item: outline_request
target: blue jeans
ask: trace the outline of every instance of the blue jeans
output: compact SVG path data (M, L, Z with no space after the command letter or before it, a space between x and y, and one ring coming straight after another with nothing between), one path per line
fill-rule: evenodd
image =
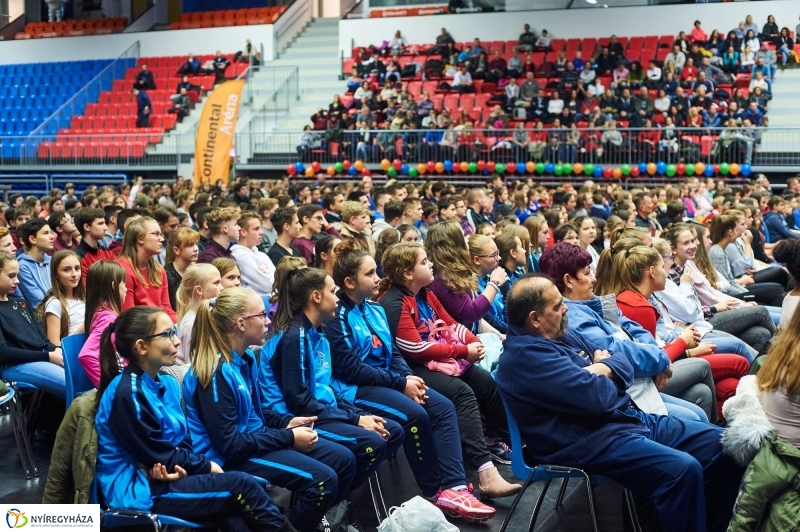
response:
M776 327L778 326L780 322L781 308L779 307L769 306L765 306L765 307L769 312L771 316Z
M65 372L64 368L49 362L38 361L12 366L6 366L0 369L0 375L4 380L21 382L30 384L52 395L62 398L66 398L66 391Z
M783 65L786 65L787 61L791 54L791 50L789 50L789 48L784 45L780 47L777 51L777 53L781 55L781 60Z
M685 421L698 421L708 423L708 418L703 409L693 403L674 397L662 393L661 396L669 415L679 418Z
M720 331L713 330L702 337L702 340L717 345L716 353L722 353L737 354L747 359L749 363L752 363L755 357L758 356L758 352L743 341L727 333Z

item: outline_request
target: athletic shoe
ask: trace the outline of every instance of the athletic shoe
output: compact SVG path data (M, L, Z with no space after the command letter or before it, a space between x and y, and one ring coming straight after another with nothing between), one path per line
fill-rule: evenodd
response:
M502 464L511 465L511 454L513 450L501 440L499 440L492 442L487 439L487 446L491 456L494 461Z
M436 499L431 502L447 515L458 517L470 522L484 522L492 518L496 513L496 509L484 504L477 499L472 492L471 484L469 488L460 490L446 489L442 490L438 493Z

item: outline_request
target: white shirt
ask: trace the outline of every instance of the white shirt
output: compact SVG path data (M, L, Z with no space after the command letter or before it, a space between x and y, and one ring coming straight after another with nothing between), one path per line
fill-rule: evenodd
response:
M464 72L459 71L454 75L453 82L454 86L467 85L472 85L472 80L471 75L468 71Z
M83 327L85 316L85 301L67 299L67 308L69 319L69 324L68 331L69 335L75 334L79 328ZM45 309L45 313L53 315L61 319L61 306L59 302L54 296L46 301Z
M231 252L238 264L241 275L241 283L242 287L250 288L262 295L269 295L272 291L274 280L275 267L267 255L256 248L248 248L240 244L236 244L231 247Z
M193 310L189 310L180 321L178 328L178 336L181 342L178 349L176 365L190 364L190 343L193 326L196 316L196 312Z
M800 296L787 295L783 300L779 326L783 329L787 328L800 302Z

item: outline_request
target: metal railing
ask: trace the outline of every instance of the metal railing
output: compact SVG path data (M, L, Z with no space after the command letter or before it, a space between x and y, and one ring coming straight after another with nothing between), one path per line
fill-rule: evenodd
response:
M272 66L266 65L251 65L247 71L246 95L248 100L251 104L261 97L271 97L281 90L286 102L290 103L299 99L299 68L292 66Z

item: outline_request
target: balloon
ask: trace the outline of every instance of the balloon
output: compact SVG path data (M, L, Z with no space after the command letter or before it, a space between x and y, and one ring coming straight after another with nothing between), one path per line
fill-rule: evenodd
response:
M595 165L593 169L593 176L596 177L601 177L603 174L603 170L602 166L598 165Z
M640 174L645 174L647 171L647 164L643 162L640 162L638 165L639 170Z
M555 165L552 163L547 163L544 167L544 169L545 173L549 174L553 174L555 169Z
M591 163L587 163L584 167L584 174L588 176L593 175L595 166Z
M356 160L353 166L355 167L358 172L360 172L363 170L364 166L364 165L363 161L359 160Z
M610 167L605 167L603 170L603 177L606 178L611 178L613 175L613 171L614 169Z
M514 162L510 162L505 165L505 169L508 173L512 173L516 172L517 168L517 164Z
M683 163L678 163L676 166L676 171L679 176L683 176L685 173L686 169L686 165Z
M444 171L445 171L449 173L453 171L453 162L449 160L445 160L443 165L444 167Z
M470 169L470 163L466 162L467 161L462 161L459 166L461 173L466 173L471 170Z
M709 165L705 167L704 174L707 177L712 177L714 174L714 170L713 166Z
M699 175L703 174L705 169L705 165L701 162L697 162L694 166L695 172L698 176Z
M648 163L646 166L646 171L648 175L653 176L657 171L657 165L654 163Z
M392 167L397 171L398 171L401 169L402 165L403 164L401 160L397 159L394 159L391 164Z
M418 172L416 168L412 167L410 167L408 171L408 175L413 178L418 176Z
M676 176L675 175L677 171L676 166L677 165L672 164L668 164L666 168L666 175L670 177Z
M403 164L400 168L399 171L404 175L408 175L409 171L409 167L407 164Z
M486 169L487 164L485 161L481 160L480 159L477 163L477 169L482 172L485 168Z
M555 176L561 176L563 172L562 167L560 164L556 164L554 168L554 172L553 172Z
M521 161L516 163L516 171L521 174L526 172L527 168L527 164Z
M718 175L720 174L720 166L719 164L715 164L713 167L713 174Z
M687 164L689 165L686 165L685 172L687 176L693 176L695 173L695 166L691 164Z
M387 174L388 176L393 178L397 176L397 170L392 166L387 170Z
M726 175L729 173L730 169L730 165L724 162L719 165L720 167L720 172L722 175Z
M628 164L622 164L620 168L621 174L624 176L629 176L631 172L631 166Z
M383 159L380 164L381 168L385 171L391 166L391 162L387 159Z
M295 163L295 169L298 174L302 174L304 172L305 168L305 167L303 163L298 161L299 162Z
M528 173L532 173L537 170L536 169L537 166L535 162L530 161L526 163L525 164L525 169Z
M297 171L294 165L291 164L286 167L286 171L290 176L294 176L297 172Z
M335 175L336 171L334 167L333 166L329 166L328 168L327 166L326 173L330 176L331 176Z
M495 171L499 174L501 174L505 173L506 169L505 165L502 163L497 163L495 167Z
M351 168L352 164L348 159L345 159L342 163L343 168L347 171Z
M425 164L423 163L418 163L417 168L419 175L424 175L427 170L427 168Z
M546 165L544 163L540 162L538 163L536 163L535 168L536 172L540 174L542 174L544 173L546 169Z
M343 164L340 162L336 162L334 166L335 170L336 173L338 174L343 172Z
M436 172L441 174L442 173L445 171L445 168L443 163L440 162L436 162L434 166Z
M750 175L752 170L751 165L747 163L743 163L741 167L741 174L746 177Z
M496 170L496 163L493 161L488 161L486 164L485 170L486 170L490 173L494 173Z
M351 165L347 171L350 176L356 176L358 173L357 168L356 170L355 166Z
M736 177L739 173L741 168L740 167L737 163L731 163L729 166L729 170L731 175Z
M313 161L311 166L315 174L321 171L321 164L317 161Z
M613 175L612 173L613 178L618 179L620 179L622 176L622 172L621 168L617 168L613 169Z
M429 173L433 173L436 169L436 165L433 161L429 161L426 166L426 168Z
M368 167L364 167L361 172L362 176L368 177L366 176L371 176L371 171Z
M305 170L305 175L308 177L312 177L316 174L315 173L312 167L307 167Z
M640 176L640 172L639 167L638 165L632 165L630 171L630 175L633 177L638 177Z
M656 167L657 173L661 175L665 174L667 165L663 161L659 161L656 165Z
M469 172L474 174L475 173L478 171L477 165L478 164L474 162L470 162L469 164L468 162L468 170Z

